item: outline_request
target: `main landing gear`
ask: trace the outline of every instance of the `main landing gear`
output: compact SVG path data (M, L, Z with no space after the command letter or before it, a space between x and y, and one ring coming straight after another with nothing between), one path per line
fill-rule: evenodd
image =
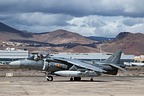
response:
M92 77L90 80L90 81L94 81Z
M81 81L81 77L72 77L71 76L70 81ZM92 77L90 80L90 81L94 81Z
M73 77L75 78L71 77L70 80L71 81L80 81L81 79L81 77Z

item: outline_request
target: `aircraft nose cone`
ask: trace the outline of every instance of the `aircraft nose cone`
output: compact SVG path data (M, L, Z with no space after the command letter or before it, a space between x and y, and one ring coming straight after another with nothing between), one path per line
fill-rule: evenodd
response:
M14 61L8 64L11 65L15 65L20 66L21 62L20 64L20 61Z

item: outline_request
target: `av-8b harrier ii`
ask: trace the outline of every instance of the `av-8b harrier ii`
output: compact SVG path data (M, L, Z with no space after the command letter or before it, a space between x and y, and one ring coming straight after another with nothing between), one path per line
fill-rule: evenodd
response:
M100 76L102 74L108 74L115 75L117 74L119 69L124 71L126 70L121 67L121 64L118 64L120 60L122 51L120 50L119 50L116 52L107 59L103 61L99 62L97 62L89 63L83 60L71 59L66 58L62 58L58 57L59 58L53 57L42 57L36 60L28 58L28 59L16 61L11 62L10 65L19 65L21 67L25 67L38 70L44 71L46 73L46 77L48 81L53 81L53 76L51 75L63 76L70 77L70 80L73 81L80 81L81 79L81 77L91 77L90 81L93 81L93 77L98 76Z

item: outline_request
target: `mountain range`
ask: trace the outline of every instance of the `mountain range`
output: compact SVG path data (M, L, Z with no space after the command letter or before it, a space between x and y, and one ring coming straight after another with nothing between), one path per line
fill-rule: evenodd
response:
M18 30L17 30L2 23L0 23L0 36L1 36L0 40L3 41L15 41L22 42L22 40L26 42L26 41L29 42L33 41L34 42L39 42L46 43L59 44L68 43L72 43L87 44L95 42L96 41L91 40L80 35L76 33L65 31L67 30L63 30L61 29L50 32L36 33L25 32Z
M0 23L0 41L1 47L0 49L2 49L2 42L18 42L23 44L26 43L31 45L35 44L41 46L18 46L16 47L21 48L25 47L25 48L33 51L34 50L42 50L54 52L65 52L78 53L99 52L100 47L105 52L113 52L119 49L123 49L124 53L126 54L130 54L139 55L144 54L144 34L138 33L122 32L118 34L115 38L97 37L86 37L82 36L79 34L65 30L61 29L50 32L36 33L26 32L18 30L7 25L1 22Z

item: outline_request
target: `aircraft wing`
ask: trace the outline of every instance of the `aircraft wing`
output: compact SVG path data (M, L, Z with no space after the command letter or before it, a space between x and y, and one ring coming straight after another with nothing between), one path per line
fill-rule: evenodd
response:
M81 62L81 60L69 59L62 59L58 58L60 59L55 59L55 60L63 62L67 62L67 64L75 65L83 68L91 70L102 73L102 72L106 72L106 71L98 67L88 64L84 62Z

